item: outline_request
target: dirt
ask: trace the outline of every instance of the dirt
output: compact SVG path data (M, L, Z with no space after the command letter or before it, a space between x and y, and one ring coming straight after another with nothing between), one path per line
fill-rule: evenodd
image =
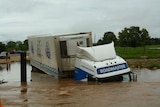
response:
M12 56L10 60L2 59L0 59L0 65L2 63L6 63L13 62L20 61L20 56L13 56L13 58Z
M142 68L155 69L160 69L160 59L156 58L158 59L126 59L127 63L128 63L130 68Z

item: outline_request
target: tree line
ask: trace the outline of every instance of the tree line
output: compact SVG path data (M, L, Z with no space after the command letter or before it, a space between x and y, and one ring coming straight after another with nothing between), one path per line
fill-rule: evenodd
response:
M129 28L125 27L122 31L121 29L121 32L118 33L118 39L116 36L113 32L109 31L110 32L105 32L103 38L98 40L98 42L93 44L96 45L100 45L109 43L113 41L114 41L114 42L116 46L127 47L136 47L141 46L145 47L147 45L160 45L160 38L151 38L149 35L149 31L148 33L147 29L144 28L140 29L140 27L136 26L132 26Z
M113 40L115 44L115 46L128 47L134 47L143 46L145 50L145 46L148 45L160 45L160 38L152 38L149 36L149 32L144 28L140 29L140 27L136 26L132 26L128 28L126 27L118 33L118 37L116 37L116 35L112 32L111 31L107 32L104 33L103 38L98 40L97 43L92 44L95 45L99 45L111 43ZM26 40L22 42L20 41L15 41L17 42L11 41L10 40L7 44L0 42L0 52L4 51L13 52L18 50L27 51L28 49L28 41L26 38Z
M0 42L0 52L5 51L12 53L13 53L19 50L23 51L27 51L28 49L28 40L24 40L26 41L21 42L23 41L15 41L17 42L13 41L10 41L5 44L6 43Z

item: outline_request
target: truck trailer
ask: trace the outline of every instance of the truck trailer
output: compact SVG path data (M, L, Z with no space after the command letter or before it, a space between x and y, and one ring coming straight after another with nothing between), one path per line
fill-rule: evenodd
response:
M78 48L78 46L83 47L91 47L92 45L92 36L91 32L85 32L83 33L66 34L62 35L37 35L29 36L28 38L28 42L30 58L30 62L33 69L37 69L46 73L53 76L60 77L73 77L74 75L75 61L76 55Z

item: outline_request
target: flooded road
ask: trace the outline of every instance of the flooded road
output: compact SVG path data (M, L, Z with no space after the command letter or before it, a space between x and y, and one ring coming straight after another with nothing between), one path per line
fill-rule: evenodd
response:
M126 81L120 82L110 82L106 83L88 82L79 82L72 79L60 79L49 76L41 73L31 72L31 68L30 65L27 65L27 84L21 84L20 79L20 63L12 63L10 68L11 69L7 71L6 65L0 65L3 69L0 72L0 80L4 79L8 83L0 84L0 101L3 107L160 107L160 70L156 70L140 69L132 69L133 72L137 73L138 78L136 82L130 82Z

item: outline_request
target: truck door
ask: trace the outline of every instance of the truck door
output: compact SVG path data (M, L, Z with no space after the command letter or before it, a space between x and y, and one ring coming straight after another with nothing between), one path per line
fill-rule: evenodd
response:
M77 49L77 45L78 46L86 47L89 46L89 37L87 36L76 36L78 35L74 36L76 35L72 36L67 37L67 36L60 39L60 48L62 67L63 71L75 70L74 69L75 59L78 47Z
M68 58L75 57L75 56L77 52L77 46L86 47L90 46L89 45L89 38L82 38L80 39L72 39L60 41L60 48L61 54L61 58Z

